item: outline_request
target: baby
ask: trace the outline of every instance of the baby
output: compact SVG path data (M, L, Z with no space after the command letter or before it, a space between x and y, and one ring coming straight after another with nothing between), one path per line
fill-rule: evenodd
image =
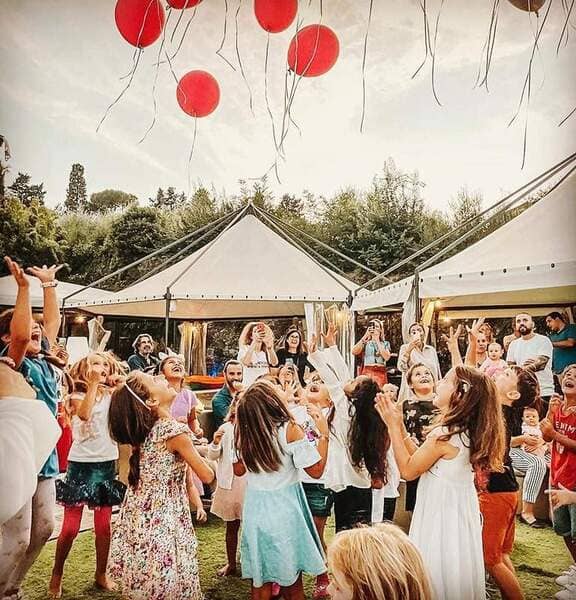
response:
M480 371L491 378L503 371L507 368L507 364L503 357L504 350L500 344L496 342L493 342L488 345L487 352L488 356L479 368Z
M540 439L540 445L533 451L530 453L544 457L548 449L548 446L544 440L539 425L539 416L538 412L535 408L525 407L523 412L522 435L536 437ZM527 445L523 444L522 449L528 452Z

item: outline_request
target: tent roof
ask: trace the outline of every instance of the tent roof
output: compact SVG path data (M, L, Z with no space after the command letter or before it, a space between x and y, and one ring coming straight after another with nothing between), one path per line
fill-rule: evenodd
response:
M241 318L304 315L303 302L345 302L357 285L341 276L320 266L306 254L273 231L252 214L248 213L231 227L220 234L215 241L155 275L103 299L80 302L71 297L69 304L97 314L151 317L165 317L165 292L170 286L171 300L170 316L174 318Z
M572 173L538 202L492 233L453 256L420 272L420 298L441 298L445 307L466 306L564 304L576 301L576 256L573 237L576 226L576 173ZM363 310L403 303L410 293L413 277L409 277L372 292L362 290L355 299L353 309Z
M15 306L17 291L17 285L12 275L0 277L0 305L9 306ZM43 292L39 280L34 277L29 277L30 285L30 299L32 308L43 308ZM85 300L97 298L104 298L112 295L112 292L107 291L95 288L88 288L74 297L80 300ZM59 281L57 292L60 299L83 288L84 286L76 284Z

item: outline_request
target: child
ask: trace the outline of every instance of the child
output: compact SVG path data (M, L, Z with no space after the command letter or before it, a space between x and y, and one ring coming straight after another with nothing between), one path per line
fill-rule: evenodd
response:
M15 309L4 311L0 316L0 338L4 346L4 355L13 361L14 367L36 391L37 399L45 404L52 414L56 417L59 398L57 379L49 357L43 351L43 344L49 346L56 342L60 323L60 316L56 288L58 284L55 278L61 266L27 268L28 272L40 280L43 291L43 325L33 320L30 304L28 279L21 268L6 256L5 261L18 287ZM50 536L54 527L55 479L59 472L57 453L54 447L38 475L36 488L33 497L8 521L1 526L0 537L9 537L13 542L10 550L4 552L0 561L0 597L19 596L22 582Z
M566 367L561 376L561 388L563 396L563 401L553 395L547 415L540 425L545 441L552 441L552 452L550 476L551 488L576 491L576 363ZM576 505L558 506L553 512L553 523L555 532L562 537L573 559L576 564ZM573 597L565 594L561 599ZM576 592L576 581L572 592Z
M427 570L417 549L407 536L397 526L388 523L369 527L362 527L338 533L330 545L328 552L328 563L333 577L329 589L332 600L433 600L432 588Z
M226 522L226 543L227 565L218 571L218 576L233 576L237 574L237 565L236 560L238 541L238 535L241 523L243 502L246 482L246 478L242 476L235 476L233 470L233 464L235 460L234 437L234 425L236 418L236 409L237 399L235 399L230 408L224 424L216 431L208 453L207 459L218 462L217 473L217 487L212 500L211 512Z
M185 373L183 356L172 354L162 356L158 368L158 372L165 377L168 383L177 393L171 407L171 415L175 420L188 426L198 442L203 435L196 413L196 407L198 403L198 399L192 391L184 387L184 377ZM190 503L195 509L197 521L201 523L207 521L207 515L204 509L201 498L204 492L202 482L188 469L186 482Z
M234 473L239 476L247 472L247 482L242 519L241 562L243 578L252 579L252 596L254 600L270 598L272 583L277 582L283 590L284 595L292 600L304 600L302 572L318 575L326 571L321 545L299 479L299 468L305 469L311 477L321 477L325 469L329 434L327 423L319 410L310 408L320 435L316 449L306 438L302 430L293 420L275 389L266 381L257 381L240 396L237 409L235 439L240 460L234 464Z
M533 407L528 406L523 409L523 411L521 431L523 436L529 436L540 439L540 443L538 447L531 452L531 453L544 457L548 454L548 446L544 440L542 432L539 426L539 414L537 409ZM527 452L527 447L524 443L521 448Z
M154 376L134 370L122 385L113 392L110 408L109 421L111 436L120 444L129 444L134 447L130 462L129 486L113 533L109 561L109 573L120 580L122 597L127 600L162 600L168 598L185 598L191 600L199 600L203 597L200 587L197 557L197 542L192 523L186 489L186 470L188 464L205 484L214 480L214 474L197 452L192 442L189 427L170 418L170 409L176 393L162 376Z
M487 358L482 363L479 368L481 372L492 378L507 368L507 364L503 358L504 351L501 345L497 342L493 342L488 345L487 352Z
M401 474L407 481L420 476L419 488L410 529L410 538L420 551L430 573L436 597L445 600L485 600L485 588L479 503L474 485L474 468L479 467L494 471L501 471L505 447L505 438L502 414L493 381L471 367L456 366L438 383L435 404L440 411L437 424L420 447L414 444L404 425L400 406L380 394L377 405L378 411L389 429L395 456Z
M75 390L69 398L73 442L69 452L66 478L56 482L56 500L64 506L64 520L58 539L49 592L54 599L62 596L62 580L64 564L80 528L84 504L93 509L96 552L96 586L106 590L112 590L116 587L106 574L110 537L110 526L112 507L121 504L126 487L116 479L116 461L118 457L118 449L108 430L108 417L111 395L108 385L114 383L119 374L119 367L111 357L103 353L92 353L73 365L70 371Z

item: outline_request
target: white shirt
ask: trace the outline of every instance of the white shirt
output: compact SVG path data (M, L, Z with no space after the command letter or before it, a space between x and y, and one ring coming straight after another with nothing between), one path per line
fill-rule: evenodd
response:
M245 345L240 348L237 356L237 360L243 363L243 384L246 388L254 382L259 376L267 374L270 372L267 355L265 351L252 352L251 364L247 365L242 362L249 350L251 346Z
M408 356L407 351L409 344L403 344L399 349L397 365L402 374L402 378L401 387L399 393L399 401L403 401L408 397L410 390L406 380L406 374L410 367L416 364L423 364L429 368L434 378L437 383L442 377L438 358L436 350L433 346L428 345L424 345L422 349L414 348Z
M554 391L554 384L552 368L553 345L549 338L540 334L535 334L532 338L527 340L521 337L516 339L510 343L506 359L508 363L514 363L521 367L527 359L535 359L539 356L547 356L549 359L544 369L534 372L540 384L540 394L544 397L552 395Z
M87 463L111 461L118 459L118 449L117 445L110 436L108 425L108 417L111 398L111 393L103 393L94 404L90 419L84 421L74 414L71 423L73 442L68 457L69 461Z
M209 447L207 456L208 460L217 461L217 469L216 476L218 487L228 490L232 489L233 480L234 480L233 464L236 460L236 453L234 445L234 425L230 422L225 422L222 426L224 433L219 444L212 443Z

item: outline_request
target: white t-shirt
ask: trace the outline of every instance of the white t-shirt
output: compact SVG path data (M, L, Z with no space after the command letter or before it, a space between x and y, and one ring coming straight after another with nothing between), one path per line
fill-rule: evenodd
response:
M251 364L243 366L243 384L246 388L253 383L259 376L270 373L267 355L265 351L252 352ZM242 361L250 349L250 346L245 345L240 348L237 356L237 360Z
M554 385L552 369L552 361L553 347L549 338L540 334L535 334L529 341L521 337L516 339L510 343L506 359L508 363L512 362L521 367L527 359L535 359L539 356L548 356L549 360L544 369L536 372L535 373L539 382L541 396L545 397L551 395L554 391Z

